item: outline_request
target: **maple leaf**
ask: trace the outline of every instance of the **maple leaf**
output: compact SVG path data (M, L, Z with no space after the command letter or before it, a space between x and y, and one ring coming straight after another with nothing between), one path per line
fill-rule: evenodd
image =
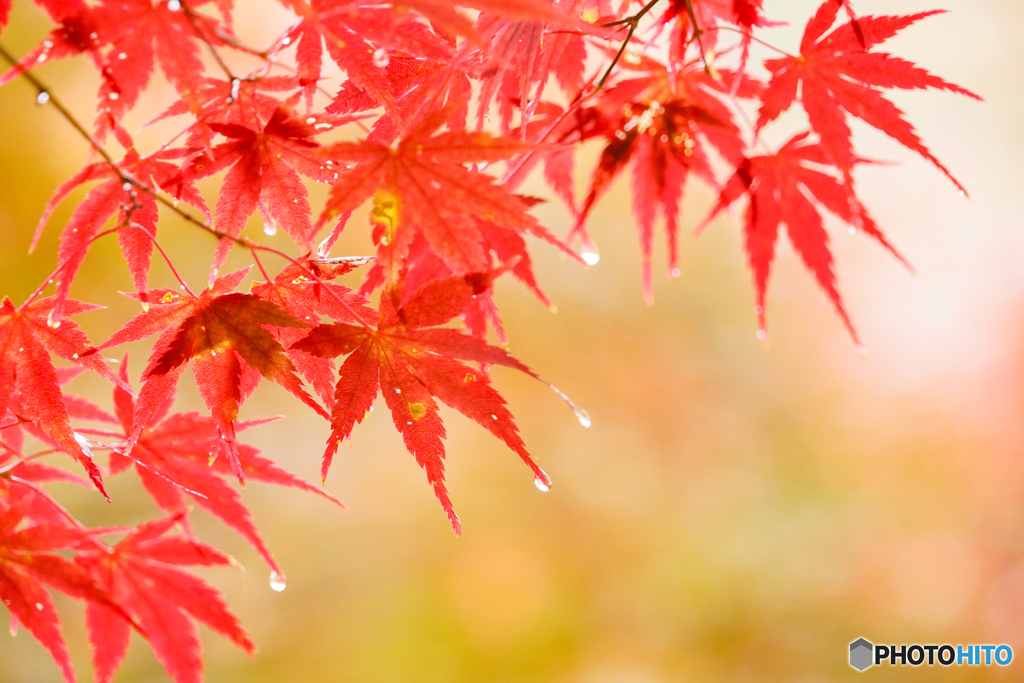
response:
M380 3L358 2L351 0L313 0L309 12L303 13L303 21L291 30L284 40L297 43L297 69L307 91L307 102L311 101L311 89L320 78L324 43L329 55L357 86L370 95L394 120L400 131L404 130L405 122L389 87L384 69L389 61L388 49L397 49L404 53L433 60L445 60L451 56L451 47L414 13L399 11Z
M974 93L931 74L907 61L883 52L871 52L870 48L887 40L904 28L924 18L942 12L933 11L904 16L861 16L824 35L834 22L842 3L837 0L826 0L807 24L801 43L800 55L768 60L764 64L773 74L764 93L756 126L758 131L789 109L797 97L797 93L810 122L830 160L847 175L857 160L852 148L850 131L846 118L848 114L861 119L932 162L966 195L966 190L924 145L911 125L903 117L903 112L881 95L880 88L922 89L931 88L950 91L981 100Z
M100 113L97 124L100 133L120 120L135 104L146 87L157 63L166 78L195 113L201 112L198 94L204 75L204 67L200 55L200 45L224 46L223 36L231 37L231 29L212 18L197 12L183 0L102 0L94 9L92 18L97 27L98 41L107 48L102 71L104 78L99 91Z
M192 411L167 415L174 400L174 392L162 396L164 403L157 410L152 424L140 433L129 458L114 450L110 457L112 473L119 473L134 464L141 481L159 507L170 517L178 517L186 531L190 531L187 516L186 495L237 532L251 544L281 578L285 575L269 551L239 493L225 481L224 477L233 475L229 465L222 458L210 465L209 455L217 451L220 438L215 421ZM268 459L261 457L258 450L246 444L238 446L239 463L247 478L311 492L344 507L338 500L323 490L287 472ZM114 387L114 403L123 433L83 430L88 433L129 438L132 433L135 404L134 398L120 387ZM121 365L121 377L127 383L127 355ZM238 428L246 428L249 424L243 423Z
M195 159L181 174L187 184L231 166L222 184L215 211L216 227L233 238L239 236L249 218L258 208L263 216L266 232L274 233L279 223L300 247L310 246L313 235L308 193L300 177L300 173L320 182L327 182L337 176L337 171L326 164L317 151L320 146L312 137L350 119L331 116L297 118L286 105L277 106L265 124L256 119L242 123L205 123L209 127L229 140L212 148L208 153ZM214 266L215 271L222 265L233 242L224 238L219 244Z
M168 159L174 159L178 152L165 152L142 158L134 149L129 149L117 172L105 161L87 165L71 178L57 188L45 207L32 240L31 249L35 248L47 223L59 204L76 188L86 183L100 181L75 209L69 222L62 231L58 257L62 267L57 284L54 318L60 320L64 301L95 237L114 214L118 213L118 240L138 292L146 289L154 245L158 215L157 201L151 194L138 190L124 179L125 175L157 190L178 176L178 167ZM174 182L174 197L198 208L205 209L205 202L192 182Z
M12 495L12 485L0 477L0 598L10 612L12 635L22 625L48 650L60 669L65 681L72 683L75 678L68 650L61 632L61 623L50 594L44 586L48 585L72 597L98 604L120 618L127 616L98 583L79 566L54 552L74 548L92 538L88 530L68 525L62 517L59 522L22 524L28 517L32 497Z
M0 87L16 78L22 73L49 61L54 61L85 53L89 55L102 73L103 60L92 10L81 0L45 0L36 4L42 7L58 26L50 32L38 46L27 53L18 63L0 76ZM10 0L0 0L0 9L6 1L9 7Z
M746 194L749 198L744 221L745 248L756 286L756 312L759 322L758 339L767 340L765 316L765 296L780 225L784 224L793 247L831 300L855 342L859 341L837 290L832 257L818 206L822 206L851 225L858 223L865 232L878 241L901 261L907 263L887 240L853 194L848 183L820 169L827 168L829 156L823 144L810 144L806 132L793 138L774 155L752 157L743 161L733 176L728 180L711 212L698 228L698 233L720 212Z
M438 327L461 313L490 280L484 273L435 280L418 289L396 309L391 296L381 296L380 315L372 328L342 322L318 326L293 346L318 357L348 356L341 365L331 418L332 430L323 459L322 475L325 479L336 450L370 409L379 389L407 448L427 474L427 478L457 534L462 532L444 483L445 432L435 397L485 427L517 453L546 487L551 482L529 454L503 398L491 385L487 374L464 365L460 360L508 366L535 376L530 369L504 351L454 329Z
M160 333L142 378L144 382L135 411L134 424L124 454L129 455L145 428L152 424L168 392L173 390L186 364L191 360L196 381L204 401L210 410L230 466L243 485L244 475L235 435L235 423L239 406L255 388L260 375L282 386L324 417L329 416L304 389L281 345L264 326L287 327L312 327L311 323L298 320L275 305L250 294L232 293L249 269L244 269L218 279L198 297L169 290L151 290L140 297L150 308L132 319L99 348L106 348Z
M584 224L597 200L626 166L632 162L632 208L640 241L643 296L650 304L653 300L651 262L655 224L659 213L663 214L668 241L669 275L678 276L678 232L679 206L687 179L691 171L713 186L717 186L709 152L712 148L729 163L736 163L742 158L743 142L729 110L719 98L725 94L722 82L707 74L694 63L685 68L673 79L664 65L645 57L641 65L649 74L624 81L606 91L598 105L605 123L602 128L592 128L590 135L600 132L607 142L595 169L588 193L578 213L576 224L569 238L580 234L586 248L593 248ZM757 91L756 84L744 83L737 94L748 97Z
M553 74L566 94L574 97L581 91L586 54L584 38L580 33L562 30L573 19L578 19L585 6L584 0L565 0L552 4L552 9L563 14L554 21L512 21L500 15L481 14L477 28L488 48L481 83L477 117L478 128L482 128L492 101L499 91L504 91L505 97L501 109L503 134L509 131L512 101L518 104L523 122L528 123L539 104L546 83Z
M140 625L155 655L176 683L198 683L202 680L203 664L196 620L229 639L253 657L256 647L224 602L221 594L204 581L181 569L181 565L222 566L235 564L230 558L212 546L180 536L165 535L180 519L173 517L140 525L113 547L100 550L82 550L75 559ZM86 621L97 683L109 683L123 660L129 642L130 624L124 616L106 607L91 602L86 609Z
M319 321L321 315L339 321L357 324L361 317L368 317L375 314L364 297L343 286L323 281L339 276L343 271L327 272L323 266L307 259L303 267L293 263L281 271L271 282L256 284L251 288L251 293L278 306L298 320L307 321ZM335 366L331 359L312 356L298 349L292 348L292 344L304 336L307 330L296 327L275 327L270 331L285 349L286 354L299 372L309 382L330 410L333 403L335 376ZM308 278L307 273L317 275L319 281Z
M471 82L468 76L454 59L448 62L433 61L398 53L390 56L388 65L385 69L390 89L403 119L409 121L419 121L425 112L451 106L449 119L444 122L452 129L465 128L468 112L468 104L472 91ZM376 100L350 80L343 83L334 99L325 111L340 114L345 114L369 110L379 106ZM400 131L390 114L384 113L374 123L366 140L389 145L400 136Z
M372 196L373 202L374 241L378 246L378 257L388 282L393 282L415 236L422 233L431 249L457 275L487 270L487 251L475 218L481 218L523 234L536 235L578 258L527 212L523 202L500 187L491 176L464 167L463 163L500 161L531 149L529 145L514 140L458 130L435 134L450 116L450 110L434 111L393 148L369 141L336 143L325 149L326 158L357 164L334 183L324 217L346 216Z
M6 297L0 305L0 418L7 414L16 392L20 409L24 411L23 419L31 421L61 450L70 455L82 465L98 489L105 494L101 475L86 441L74 431L70 423L68 408L62 397L59 378L50 358L50 352L91 369L116 383L121 382L95 351L82 331L74 322L67 320L55 322L50 318L56 301L51 297L29 303L17 309ZM100 307L69 300L65 302L65 315L74 315Z

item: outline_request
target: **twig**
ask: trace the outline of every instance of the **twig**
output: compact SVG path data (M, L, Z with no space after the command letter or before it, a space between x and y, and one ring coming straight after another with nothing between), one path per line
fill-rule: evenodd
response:
M624 53L627 46L638 27L640 19L644 16L656 5L659 0L650 0L640 11L633 15L624 19L602 25L604 28L620 25L628 25L629 27L627 34L612 62L596 85L596 90L600 90L610 76L614 68L621 57ZM688 7L690 0L686 0Z

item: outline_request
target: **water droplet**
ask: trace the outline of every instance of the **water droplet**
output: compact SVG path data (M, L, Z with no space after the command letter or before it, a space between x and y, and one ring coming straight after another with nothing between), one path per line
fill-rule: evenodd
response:
M121 60L126 60L127 58L127 54L123 52L122 52L118 54L118 59Z
M587 411L579 407L574 407L574 412L576 417L581 425L585 428L589 429L592 425L592 420Z
M592 244L584 244L580 250L580 256L588 266L596 265L600 260L600 255L598 251L597 246L591 243Z
M375 66L379 68L385 68L389 63L389 57L388 52L382 48L377 50L373 54L372 61Z
M615 136L619 141L625 140L627 136L625 132L621 130L619 130L615 132Z
M167 9L170 11L179 11L181 8L180 0L168 0L167 5Z
M107 96L109 100L114 101L118 100L119 98L119 93L115 92L110 92Z
M681 276L681 269L677 267L674 268L669 271L669 276L672 278L677 278Z
M93 453L89 441L83 436L77 432L73 432L74 438L84 452L89 458L93 458Z
M763 307L760 305L755 305L754 307L754 311L755 315L761 315L764 311Z
M762 342L766 341L768 336L766 330L762 329L758 329L756 335L757 339Z
M497 415L493 414L491 416L493 420L497 420L498 419Z
M276 571L271 571L269 578L269 585L271 589L277 592L280 592L286 589L287 585L284 577L278 575Z
M857 229L855 226L851 225L848 227L849 234L854 235L857 233Z
M36 99L37 105L45 105L49 101L50 97L49 93L45 91L41 91L38 95Z
M544 492L549 492L551 487L544 481L540 477L536 477L534 481L536 487L539 491Z
M271 236L275 235L277 232L277 223L272 219L265 219L264 224L263 230L266 235Z
M51 329L55 330L59 328L61 324L60 320L55 318L52 310L47 317L47 327Z
M962 197L966 197L967 195L965 191L961 189L960 191L959 189L959 195Z
M122 185L122 189L126 192L130 191L133 185L129 182L124 182Z
M34 604L37 610L42 611L43 609L43 604L38 602Z
M282 41L282 45L286 46L290 44L292 39L290 38L292 37L285 37Z
M368 412L373 412L374 410L374 406L371 405Z
M397 394L401 394L402 392L403 391L399 388L395 388L397 389L395 390Z
M860 357L863 359L867 357L869 353L869 349L866 346L858 344L856 347L856 350Z
M230 98L234 102L238 97L239 91L241 83L240 79L232 79L231 85Z

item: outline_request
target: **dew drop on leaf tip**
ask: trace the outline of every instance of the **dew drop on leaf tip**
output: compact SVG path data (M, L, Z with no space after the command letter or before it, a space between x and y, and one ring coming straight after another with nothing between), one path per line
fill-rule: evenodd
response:
M39 105L45 105L49 101L50 97L49 93L45 91L42 91L37 95L36 102Z
M583 245L580 250L580 255L584 262L589 266L596 265L600 260L600 255L597 249L596 245Z
M267 220L264 222L264 226L263 230L266 235L270 236L274 236L277 232L277 225L276 221L272 220Z
M271 589L277 592L281 592L285 590L287 586L285 579L278 575L276 571L271 571L269 579L269 585Z
M582 408L578 407L574 407L574 412L580 424L585 428L589 429L592 425L592 420L588 412Z
M544 480L537 476L534 481L536 488L540 491L545 493L550 491L550 487Z

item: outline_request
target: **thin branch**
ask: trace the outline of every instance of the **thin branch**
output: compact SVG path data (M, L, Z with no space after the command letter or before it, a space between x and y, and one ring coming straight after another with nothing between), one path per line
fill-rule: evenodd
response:
M638 26L641 19L656 5L659 0L650 0L640 11L633 15L622 20L603 25L602 27L610 27L618 25L628 25L629 27L627 34L612 62L596 85L596 90L602 89L605 83L610 76L614 68L624 53ZM687 0L687 4L689 7L689 0Z
M193 9L183 0L180 0L180 7L196 34L207 47L214 60L230 81L236 80L235 76L205 35L205 33L200 27Z

